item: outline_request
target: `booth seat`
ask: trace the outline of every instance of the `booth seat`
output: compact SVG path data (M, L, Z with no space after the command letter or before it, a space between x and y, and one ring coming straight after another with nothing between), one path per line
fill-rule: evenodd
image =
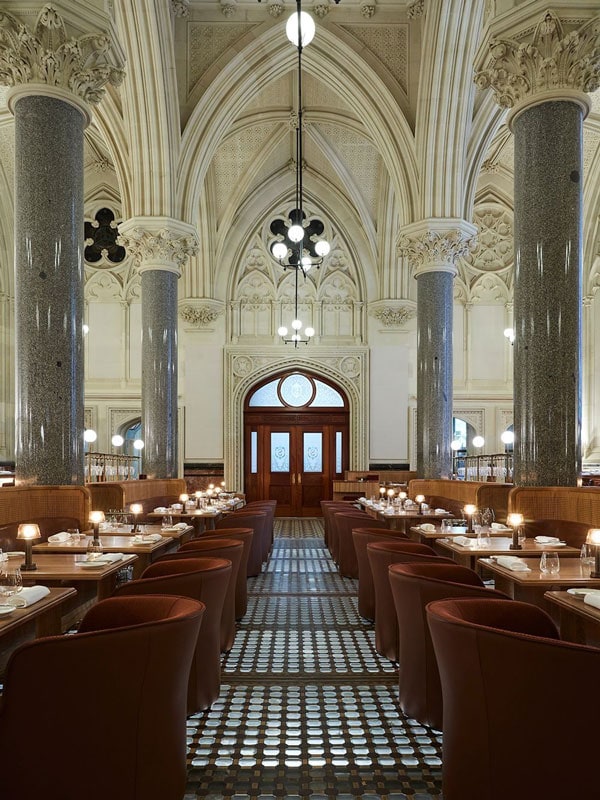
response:
M50 535L71 528L88 529L91 506L90 492L82 486L46 485L29 486L3 487L0 491L0 547L4 551L23 549L22 544L17 542L18 525L22 523L34 523L39 525L41 537L36 543L46 541Z
M90 483L86 485L91 494L93 510L107 511L111 509L128 509L132 503L142 504L143 511L138 521L144 522L147 515L157 507L168 506L179 501L180 494L187 493L185 478L170 478L168 479L151 479L97 483Z
M494 509L496 521L505 522L508 509L508 500L509 492L514 488L512 484L474 481L458 481L442 479L416 479L410 481L408 489L409 498L413 499L418 495L424 495L426 503L433 508L444 508L455 516L459 517L463 516L464 505L473 504L479 509L488 507Z
M514 487L509 495L509 512L522 513L527 536L546 535L557 536L571 546L579 547L585 541L589 528L600 528L600 487Z

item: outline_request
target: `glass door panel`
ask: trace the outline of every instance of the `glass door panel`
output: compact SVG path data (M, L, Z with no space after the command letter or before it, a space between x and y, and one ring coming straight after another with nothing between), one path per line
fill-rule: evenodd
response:
M303 432L303 471L306 473L321 473L323 470L323 435L319 432Z
M271 432L271 472L290 472L290 432Z

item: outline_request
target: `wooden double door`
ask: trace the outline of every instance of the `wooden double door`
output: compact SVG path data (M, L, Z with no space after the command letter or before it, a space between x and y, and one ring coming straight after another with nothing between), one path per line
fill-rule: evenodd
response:
M248 500L277 499L277 516L320 516L320 500L332 499L332 481L343 479L344 470L348 468L348 412L324 411L297 412L245 413L245 492Z

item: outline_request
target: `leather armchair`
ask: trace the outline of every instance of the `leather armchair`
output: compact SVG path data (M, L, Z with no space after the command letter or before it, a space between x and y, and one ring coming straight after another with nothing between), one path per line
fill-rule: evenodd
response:
M359 564L353 536L353 531L358 528L363 528L367 526L371 529L376 529L390 533L385 523L371 518L369 516L343 513L335 513L333 519L336 530L338 549L338 570L343 577L359 578Z
M389 577L398 624L399 700L401 708L406 715L438 730L442 730L442 693L437 664L426 620L425 606L433 600L457 597L473 597L499 599L508 599L505 594L486 588L475 571L457 564L422 563L392 564L389 568Z
M230 528L203 534L200 538L189 541L180 547L178 553L185 553L197 550L201 556L202 547L196 549L196 543L208 541L214 539L230 539L242 542L243 546L242 556L237 575L235 591L235 617L237 621L246 614L247 608L247 566L252 544L253 532L251 528Z
M388 567L394 563L408 563L416 561L437 561L454 564L453 560L437 556L433 550L426 545L409 542L389 541L374 542L367 545L367 555L372 572L375 594L375 648L378 653L395 662L398 660L398 623L388 573Z
M251 528L253 532L252 546L248 562L247 577L260 575L262 567L264 543L268 535L268 531L269 517L265 511L260 511L246 512L244 507L243 511L233 513L217 521L215 525L215 532L231 528Z
M220 655L220 637L222 609L231 571L231 563L223 559L211 558L187 558L178 560L156 561L145 570L141 578L121 585L113 595L118 597L156 593L189 597L204 603L206 607L201 628L195 642L196 646L189 676L187 698L187 713L192 714L206 709L218 698L220 691L221 672Z
M445 800L526 800L533 798L592 797L595 793L594 767L598 754L597 723L600 704L594 691L600 669L600 650L592 647L562 642L550 617L539 607L513 600L453 599L429 603L427 616L440 673L444 705L443 748L443 792Z
M363 527L373 521L373 518L364 512L357 509L350 511L341 511L337 508L330 517L331 523L329 538L329 550L335 562L339 568L340 560L340 525L343 525L351 536L349 525L350 521L356 520L355 527Z
M252 513L256 511L264 511L267 515L267 520L265 528L265 536L262 545L262 560L266 561L273 545L274 537L274 519L276 511L277 500L266 500L264 501L252 501L242 508L237 510L234 514Z
M324 540L326 546L331 550L330 540L331 536L332 520L333 514L337 512L352 512L358 510L355 504L347 501L325 501L321 500L320 504L323 516Z
M375 620L375 593L371 569L367 555L367 545L373 541L398 541L409 542L408 537L402 532L386 528L370 527L353 528L352 535L357 560L358 574L358 611L361 617L371 621ZM423 554L430 554L431 547L426 549Z
M184 597L147 596L110 598L95 605L84 618L78 634L42 638L23 645L12 654L7 667L0 717L0 778L3 800L82 800L181 800L186 787L186 690L189 672L204 609L202 604Z

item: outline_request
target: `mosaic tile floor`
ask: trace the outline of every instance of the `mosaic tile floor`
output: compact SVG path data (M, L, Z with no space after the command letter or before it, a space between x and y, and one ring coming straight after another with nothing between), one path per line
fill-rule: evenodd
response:
M207 712L188 718L189 768L186 799L233 800L380 800L431 800L441 798L441 735L403 716L397 705L397 674L393 664L375 653L373 628L358 616L356 602L356 581L340 578L324 544L320 519L277 519L274 549L260 576L249 580L249 610L239 625L234 647L223 661L223 684L219 700Z

